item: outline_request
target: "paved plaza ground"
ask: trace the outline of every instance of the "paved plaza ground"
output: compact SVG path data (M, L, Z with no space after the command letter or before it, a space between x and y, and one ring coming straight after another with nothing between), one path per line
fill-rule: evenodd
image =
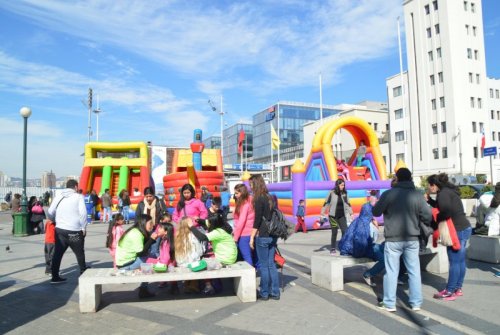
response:
M446 275L422 274L424 301L421 312L413 312L408 307L408 286L399 287L397 313L382 312L375 306L382 293L382 280L377 278L377 288L369 288L361 278L365 266L359 266L345 271L346 290L334 293L310 284L310 256L314 253L328 254L330 231L314 231L307 234L297 233L279 247L288 261L284 271L285 288L280 301L241 303L232 292L230 282L226 282L224 293L211 297L181 294L173 296L152 284L149 288L157 293L154 299L140 301L137 297L137 285L125 285L103 286L103 301L97 313L80 314L78 303L78 269L74 254L69 249L64 256L61 269L68 282L60 285L49 285L49 278L44 274L43 235L16 237L11 236L11 215L7 212L0 212L0 334L138 334L351 334L500 334L500 279L493 276L500 266L468 260L463 296L452 302L438 301L432 298L433 293L444 288ZM104 224L89 225L86 241L86 261L93 267L112 267L110 256L104 245L106 229Z

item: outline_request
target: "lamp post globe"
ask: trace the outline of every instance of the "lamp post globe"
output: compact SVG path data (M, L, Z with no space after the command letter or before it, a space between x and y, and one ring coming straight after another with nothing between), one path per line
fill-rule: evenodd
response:
M26 236L28 233L27 228L28 222L28 212L27 208L28 204L28 200L26 196L26 157L28 138L28 119L31 115L31 108L27 107L23 107L19 110L19 114L23 117L24 125L23 153L23 193L21 197L21 210L22 220L21 226L16 229L16 233L13 235L20 236Z
M27 107L22 107L20 110L20 115L24 118L29 118L31 116L32 112L31 108Z

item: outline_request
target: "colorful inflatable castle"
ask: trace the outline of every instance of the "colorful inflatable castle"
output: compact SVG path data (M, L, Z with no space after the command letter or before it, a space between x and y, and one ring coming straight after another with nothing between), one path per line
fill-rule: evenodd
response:
M113 200L113 209L117 210L118 199L117 196L123 190L128 190L131 200L130 216L133 218L136 206L143 198L142 193L145 187L150 186L150 180L148 152L146 143L140 142L90 142L85 145L85 157L79 185L84 194L90 193L94 189L100 196L104 193L106 189L109 189ZM134 196L134 189L140 190L141 196ZM101 210L100 206L96 209Z
M172 173L163 177L163 183L165 191L166 204L169 210L173 210L177 204L180 195L179 191L182 186L189 183L196 189L198 199L201 195L201 187L204 186L214 196L220 196L220 189L224 184L224 178L221 153L220 155L220 149L205 149L202 140L202 130L195 128L193 142L190 146L190 150L186 149L182 150L176 150L173 157L171 169Z
M278 206L291 221L295 222L295 215L299 200L304 199L306 203L306 223L309 228L318 220L321 209L329 192L334 188L335 181L340 178L345 178L345 174L337 169L339 161L334 155L331 143L335 132L342 128L351 134L356 144L356 149L348 161L347 166L350 180L346 180L346 188L355 216L359 213L361 206L367 201L370 190L375 190L380 194L390 188L390 182L386 176L386 167L381 153L377 136L370 125L362 119L357 117L342 117L326 123L319 128L313 140L312 149L304 165L299 159L292 167L292 181L272 184L268 185L268 190L278 198ZM366 152L360 166L354 166L361 142L366 146Z

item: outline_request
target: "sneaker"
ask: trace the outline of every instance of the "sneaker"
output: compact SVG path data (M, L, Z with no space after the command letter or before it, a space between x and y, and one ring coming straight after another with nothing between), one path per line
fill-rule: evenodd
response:
M363 275L363 278L367 285L371 287L375 287L376 285L376 284L372 282L372 278L369 276L367 276Z
M455 295L455 296L459 297L463 296L463 290L461 288L457 288L459 289L456 289L454 293Z
M278 295L279 296L270 295L269 298L273 300L280 300L280 296Z
M456 295L455 297L454 293L449 292L445 289L433 295L433 298L438 299L442 299L447 301L451 301L455 300Z
M66 278L58 277L54 277L52 278L50 283L53 284L61 284L66 282L67 280Z
M412 311L420 311L421 309L421 307L419 306L414 306L410 309L412 309Z
M264 301L268 301L269 300L269 296L258 296L258 300Z
M336 255L336 250L334 247L332 250L331 248L330 255L334 256L332 255Z
M500 272L498 272L494 274L495 277L500 278Z
M387 307L384 303L383 301L382 301L378 303L378 308L384 310L388 312L396 312L396 308L394 307Z

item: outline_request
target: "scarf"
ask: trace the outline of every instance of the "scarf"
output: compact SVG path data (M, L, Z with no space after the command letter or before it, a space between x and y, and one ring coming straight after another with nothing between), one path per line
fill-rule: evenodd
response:
M153 201L150 205L145 198L143 201L144 203L144 210L143 214L151 215L153 224L156 225L156 199L155 197ZM148 212L149 210L149 214Z

